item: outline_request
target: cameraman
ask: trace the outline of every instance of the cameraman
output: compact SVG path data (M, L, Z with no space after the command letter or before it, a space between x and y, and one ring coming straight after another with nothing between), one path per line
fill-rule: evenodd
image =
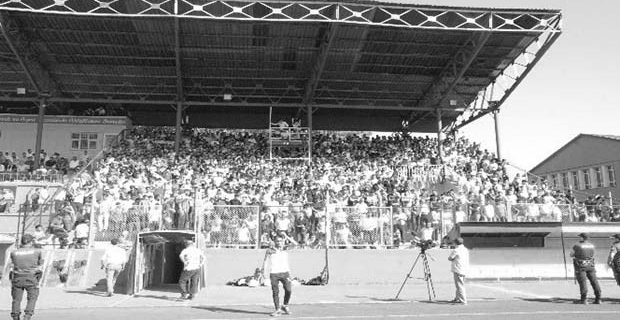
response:
M469 252L467 248L463 245L463 239L459 237L454 240L455 247L447 259L452 262L451 265L451 270L454 275L454 280L456 289L456 293L455 298L450 302L465 305L467 304L466 294L464 280L465 282L465 276L469 268Z
M22 247L10 253L10 258L13 265L13 269L10 274L12 286L11 291L12 299L12 310L11 315L12 319L20 319L21 310L20 309L24 291L27 291L27 304L24 313L24 320L30 320L34 312L34 310L39 293L39 284L42 274L43 259L41 250L33 247L34 237L29 234L24 234L21 239Z

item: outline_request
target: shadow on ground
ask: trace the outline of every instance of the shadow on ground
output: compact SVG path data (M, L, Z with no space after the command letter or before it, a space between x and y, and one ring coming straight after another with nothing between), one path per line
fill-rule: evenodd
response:
M426 300L421 300L420 303L434 304L447 305L460 305L458 304L448 300L430 300L432 301Z
M566 304L572 304L578 299L574 298L570 298L572 299L566 298L557 297L553 297L551 298L518 298L521 300L529 302L551 303Z
M173 297L162 295L142 294L138 294L133 297L135 298L146 298L163 300L168 301L177 301L181 302L184 301L188 301L187 299L183 299L179 297Z
M549 303L572 304L579 299L575 298L569 299L567 298L553 297L551 298L544 299L538 298L520 298L521 300L531 302ZM603 297L602 299L602 303L604 304L606 303L610 303L614 304L619 303L620 305L620 299L614 298L607 298ZM590 304L591 303L593 302L593 298L589 298L588 300Z
M213 312L237 313L240 314L252 314L269 315L272 313L270 312L265 312L248 310L238 309L227 308L217 307L210 307L196 306L191 308L205 310Z

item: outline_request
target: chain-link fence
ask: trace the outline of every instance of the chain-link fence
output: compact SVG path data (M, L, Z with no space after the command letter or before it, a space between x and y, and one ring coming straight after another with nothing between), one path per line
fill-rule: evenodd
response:
M225 205L215 205L213 206L206 206L199 211L197 222L199 232L204 234L207 247L235 247L258 248L261 242L260 229L259 206Z
M336 206L333 211L328 209L329 245L333 247L383 247L392 246L396 240L400 242L409 231L407 228L408 223L401 224L399 219L392 214L392 208L388 207L372 207L362 206L350 207ZM410 219L404 218L403 222Z
M20 235L26 232L41 235L40 243L63 247L79 244L78 238L86 238L85 243L96 241L108 241L114 238L131 239L139 232L157 230L193 230L204 233L207 247L260 248L268 247L278 233L286 233L297 241L301 247L314 248L323 248L327 245L333 248L387 248L408 245L414 236L439 242L454 236L455 226L461 222L617 222L620 217L620 206L588 207L584 205L521 203L490 203L486 205L466 204L459 202L434 202L402 207L337 206L332 204L317 208L311 204L292 206L248 206L214 205L191 198L177 197L164 202L154 201L137 204L125 201L106 202L93 206L60 201L38 205L22 204L15 214L0 216ZM41 230L35 230L36 225L42 225Z
M133 239L137 233L144 231L166 229L171 229L175 225L169 217L174 217L174 212L164 212L162 205L157 200L147 204L131 205L118 201L114 203L104 203L99 206L93 207L91 213L93 217L91 225L92 226L93 238L96 241L108 241L112 239Z

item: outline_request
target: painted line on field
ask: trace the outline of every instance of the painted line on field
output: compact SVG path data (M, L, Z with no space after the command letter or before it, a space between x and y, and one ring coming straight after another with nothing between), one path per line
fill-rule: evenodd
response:
M130 295L125 297L124 298L113 303L108 306L109 307L115 307L127 301L128 300L132 299L133 297L134 296Z
M556 310L554 311L529 311L499 312L486 312L452 313L437 313L419 314L371 315L346 315L324 316L284 316L288 319L364 319L380 319L391 318L395 319L406 318L425 318L448 317L484 317L507 316L517 316L556 315L567 314L580 315L578 314L591 315L595 314L604 315L612 315L616 314L620 315L620 310L598 311L587 310L577 311ZM230 318L193 318L188 320L230 320ZM262 318L252 318L255 320L260 320L273 319L273 317L266 317Z
M551 299L552 297L550 296L542 295L524 291L520 290L514 290L501 287L494 286L477 283L469 283L468 286L481 288L511 294L518 296L524 296L532 298L545 299Z

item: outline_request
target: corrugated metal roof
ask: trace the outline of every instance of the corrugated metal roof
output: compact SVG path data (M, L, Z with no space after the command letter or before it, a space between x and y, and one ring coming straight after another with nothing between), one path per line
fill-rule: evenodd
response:
M185 100L197 104L201 102L223 103L222 92L234 93L230 106L268 106L287 103L291 113L296 113L295 105L303 107L308 85L320 64L322 69L315 91L308 103L346 109L352 114L351 109L372 107L393 109L385 117L397 119L392 125L372 129L392 130L413 114L426 114L428 110L415 110L444 69L456 58L457 52L481 31L401 28L367 24L336 24L320 21L272 21L178 18L180 73ZM172 104L178 100L176 87L177 77L175 18L169 16L131 17L93 16L6 11L0 9L2 17L10 21L24 40L20 48L30 67L39 71L35 76L48 75L41 83L42 91L52 93L57 97L95 103L122 103L130 110L148 110L140 101L168 101ZM537 38L537 33L525 30L506 33L493 33L462 78L458 80L449 99L459 98L459 105L467 105L525 48ZM16 59L6 58L13 55L5 38L0 36L0 99L24 98L14 94L16 87L25 87L29 91L25 98L33 98L34 90ZM126 0L113 3L120 12L135 12L149 8L144 2ZM459 14L450 11L440 17L444 23L457 24L466 17L476 18L474 12L464 11ZM430 117L417 124L416 131L436 131L436 121ZM375 23L384 21L386 11L375 10L366 17ZM453 122L461 112L448 110L442 114L444 123ZM444 7L429 7L407 13L419 16L421 11L440 12ZM325 56L320 56L328 34L333 34L330 47ZM249 14L256 15L261 10L260 3L247 7ZM99 4L87 1L76 5L84 10ZM290 7L290 15L303 14L300 6ZM166 1L163 9L169 11L172 1ZM363 4L378 3L367 1L348 1ZM528 19L526 14L523 18L514 13L515 19ZM321 109L322 113L340 113ZM222 7L215 9L225 11L231 8ZM447 99L441 107L449 107ZM318 119L314 126L322 127Z
M590 134L585 134L583 135L587 135L595 137L610 139L615 140L620 140L620 136L614 135L608 135Z

